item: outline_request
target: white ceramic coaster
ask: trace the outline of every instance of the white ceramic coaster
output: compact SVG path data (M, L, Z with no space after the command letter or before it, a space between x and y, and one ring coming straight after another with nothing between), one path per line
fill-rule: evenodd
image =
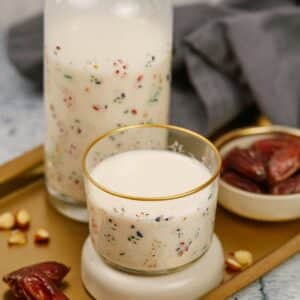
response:
M141 276L124 273L114 269L106 264L93 248L90 238L87 239L83 248L82 257L82 280L88 292L97 300L122 300L126 299L135 300L183 300L195 300L204 295L219 285L223 278L224 262L224 258L222 246L218 238L214 236L211 246L207 253L200 259L193 264L178 272L159 276Z

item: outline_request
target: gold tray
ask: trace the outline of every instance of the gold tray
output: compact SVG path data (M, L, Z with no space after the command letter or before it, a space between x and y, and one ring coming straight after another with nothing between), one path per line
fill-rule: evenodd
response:
M74 222L60 215L48 204L43 177L43 148L39 147L24 155L0 167L0 213L7 211L15 211L21 208L26 208L32 215L32 224L28 234L28 242L26 246L9 248L7 242L8 232L0 232L0 277L9 272L23 266L43 261L55 260L66 264L72 268L66 279L65 293L72 299L79 300L91 299L85 291L80 278L80 261L82 245L88 234L88 229L87 225ZM223 284L201 299L210 300L220 300L225 299L261 276L288 258L300 251L300 220L291 222L279 223L265 223L252 221L244 219L218 208L217 213L216 232L223 243L225 254L238 249L248 249L254 254L255 264L243 272L235 275L226 274ZM33 234L38 227L44 227L50 231L51 241L48 246L38 247L33 243ZM13 299L4 283L0 281L0 297L6 300Z

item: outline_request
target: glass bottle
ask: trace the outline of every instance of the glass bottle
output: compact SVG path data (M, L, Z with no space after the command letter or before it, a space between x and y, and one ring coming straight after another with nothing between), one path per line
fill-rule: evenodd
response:
M87 221L86 204L82 180L82 158L87 146L93 139L109 130L126 125L150 123L167 123L169 114L170 86L170 75L173 17L171 1L151 0L47 0L45 7L45 95L46 123L46 141L45 146L47 187L52 204L64 214L74 219ZM117 138L115 144L116 150L119 146Z

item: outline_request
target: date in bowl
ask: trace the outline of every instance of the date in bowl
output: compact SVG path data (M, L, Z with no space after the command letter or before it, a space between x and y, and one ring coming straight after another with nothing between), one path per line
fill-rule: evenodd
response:
M286 221L300 218L300 187L299 183L300 177L300 159L299 155L300 139L300 129L278 126L269 126L267 127L253 127L240 129L232 131L219 138L215 143L223 158L223 166L222 179L220 180L219 203L226 209L240 216L256 220L273 222L276 221Z

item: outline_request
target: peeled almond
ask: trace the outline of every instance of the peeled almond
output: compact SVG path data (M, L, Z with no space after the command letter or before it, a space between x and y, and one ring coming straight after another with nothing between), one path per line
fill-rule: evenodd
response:
M30 225L30 223L31 219L29 214L26 210L22 209L23 210L19 210L16 214L16 224L19 229L27 229Z
M13 228L14 228L16 222L15 217L13 214L9 212L6 212L0 215L0 230L9 230Z
M226 264L227 270L234 272L238 272L242 270L242 265L234 259L232 258L227 258L225 262Z
M8 245L11 246L18 246L25 245L27 242L27 238L24 232L17 230L13 231L12 231L9 237L8 241Z
M40 228L40 230L39 228L35 234L35 243L40 244L45 244L49 242L50 240L50 235L48 231L46 229Z
M246 267L250 266L253 262L253 256L251 252L244 250L234 251L234 256L235 260L239 263L244 267Z

